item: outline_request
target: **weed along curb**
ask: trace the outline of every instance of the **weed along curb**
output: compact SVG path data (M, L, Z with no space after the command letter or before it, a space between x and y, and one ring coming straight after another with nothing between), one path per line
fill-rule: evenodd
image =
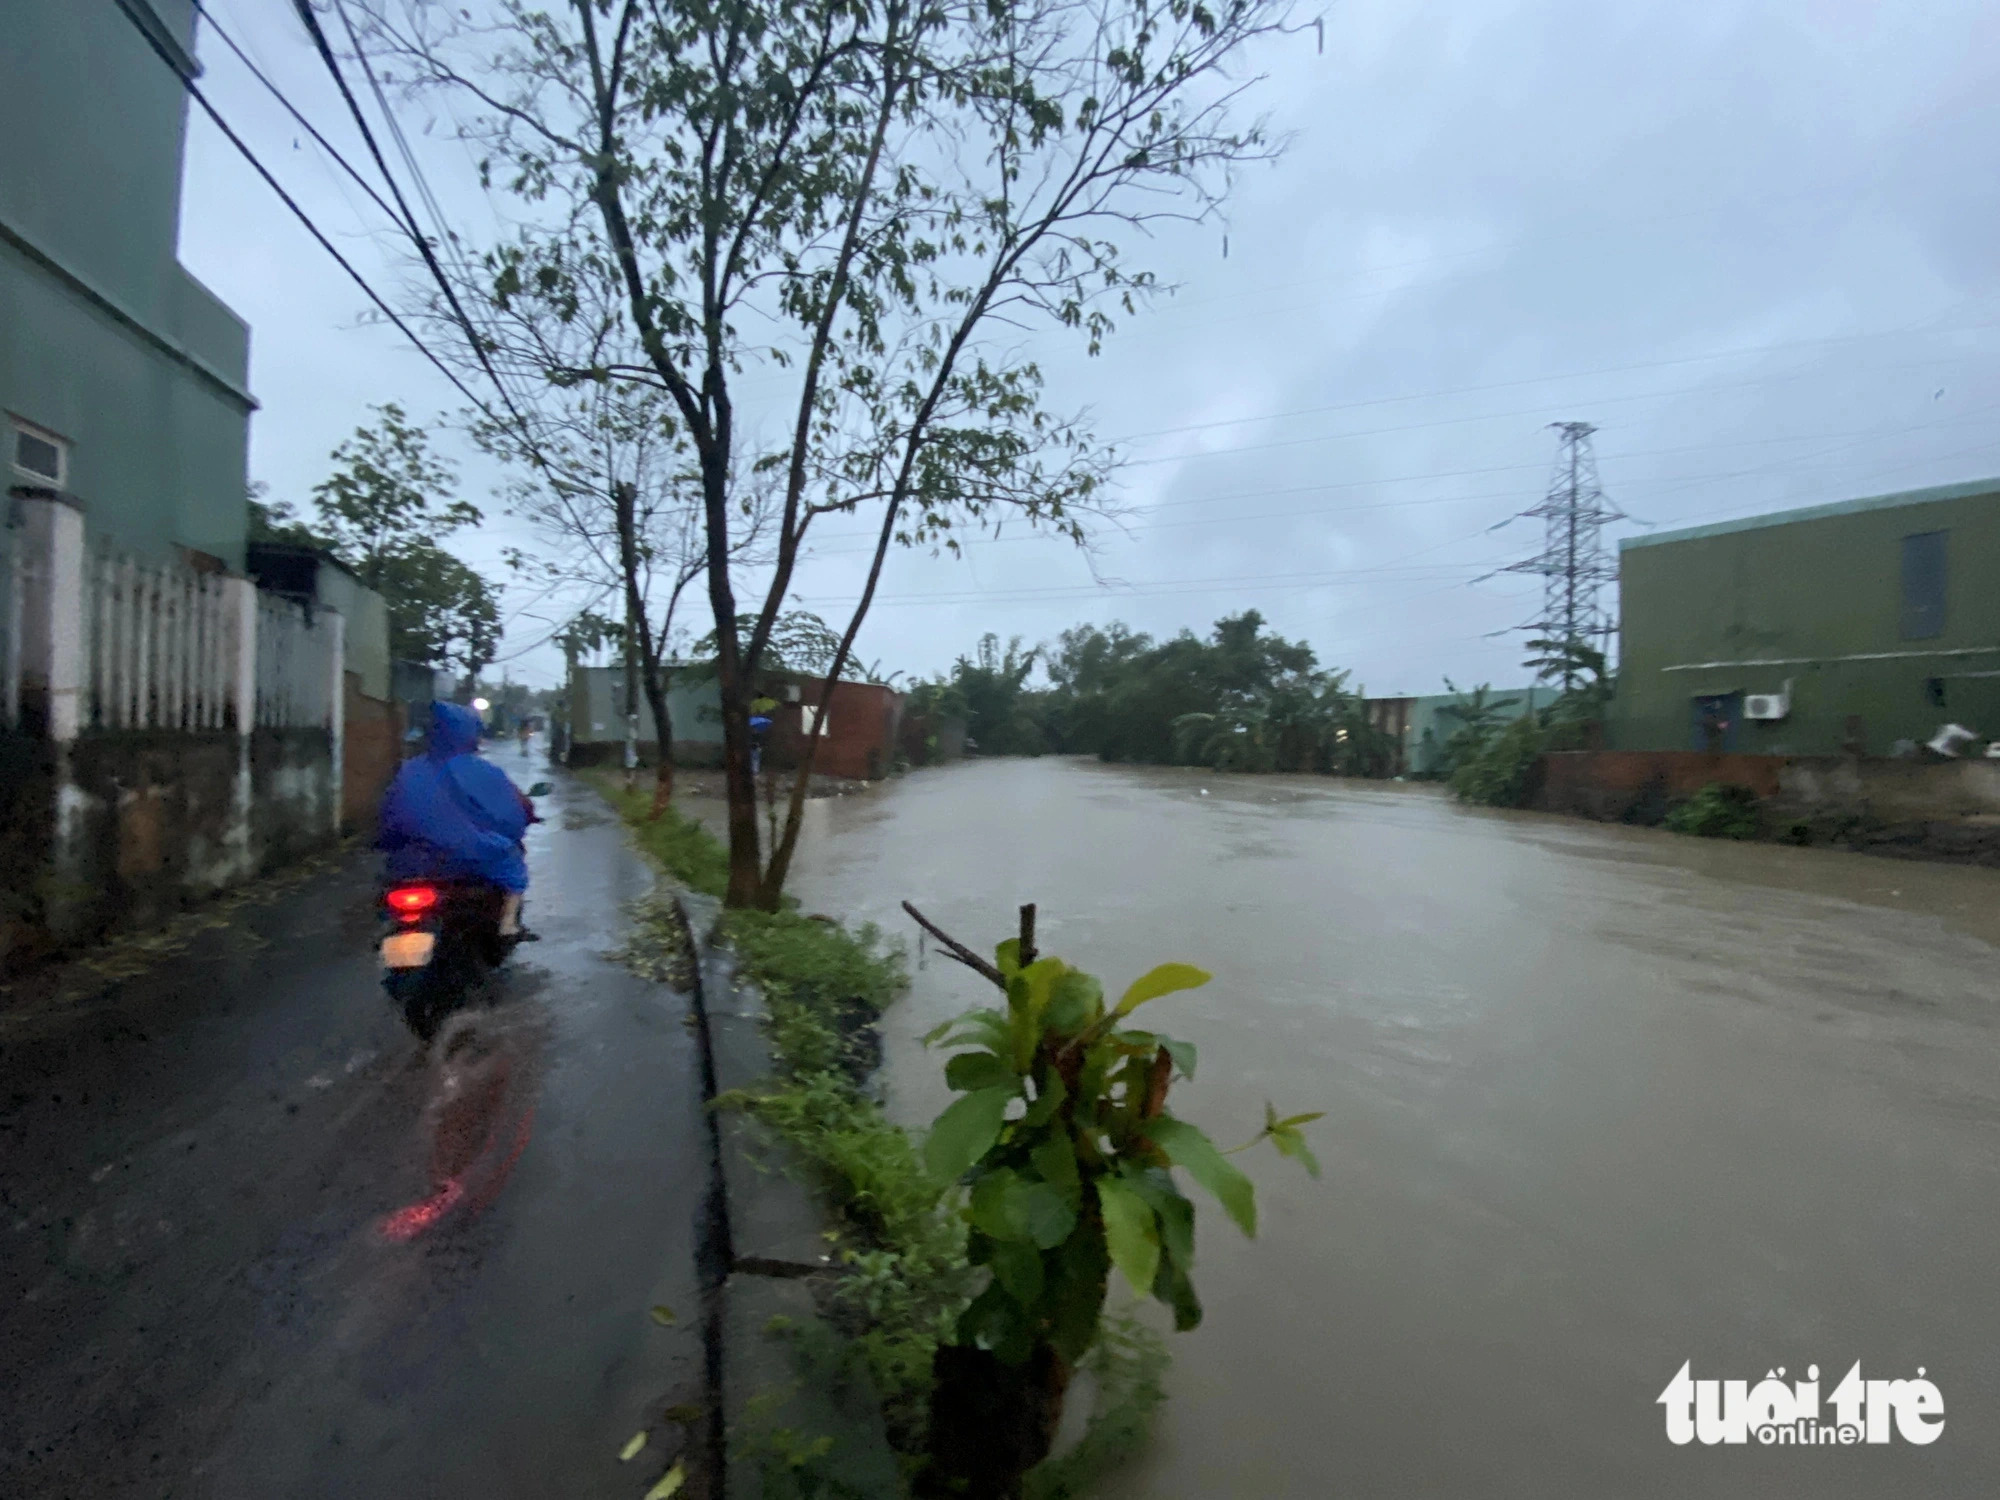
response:
M670 880L637 908L629 961L691 993L707 1103L709 1170L703 1269L710 1491L737 1500L787 1500L806 1495L903 1498L958 1492L962 1443L940 1456L940 1393L956 1395L950 1410L986 1426L987 1406L971 1382L945 1380L966 1358L948 1352L973 1309L1009 1293L971 1252L977 1223L961 1189L966 1132L953 1126L973 1106L998 1137L997 1085L966 1097L921 1136L892 1121L869 1085L882 1059L878 1023L908 982L901 949L868 923L851 929L827 916L720 908L726 873L715 841L669 807L655 817L644 794L605 790ZM1090 1331L1071 1368L1090 1395L1088 1419L1059 1452L1042 1411L1037 1454L1013 1444L1030 1468L980 1468L983 1478L1012 1474L1005 1491L1028 1500L1073 1500L1144 1446L1167 1357L1158 1335L1125 1313L1104 1310L1107 1232L1072 1212L1070 1229L1082 1226ZM1118 1031L1103 1043L1141 1052L1147 1098L1164 1098L1160 1038ZM1169 963L1136 981L1121 1006L1187 987L1199 970ZM1234 1216L1249 1217L1248 1181L1204 1155L1205 1181L1221 1179ZM963 1091L965 1066L1006 1066L990 1049L987 1064L964 1052L947 1065L947 1081ZM1078 974L1064 992L1096 1004L1097 982ZM1184 1201L1164 1183L1144 1181L1169 1208ZM1162 1116L1153 1128L1177 1127L1215 1153L1198 1130ZM1070 969L1052 958L1035 969L1035 983ZM1275 1140L1300 1121L1271 1119L1265 1133ZM1185 1235L1160 1250L1186 1259ZM1045 1078L1035 1100L1061 1098ZM1011 963L1012 939L995 951Z
M893 1497L902 1491L877 1397L863 1367L819 1312L814 1289L834 1276L835 1219L804 1184L802 1164L768 1127L743 1110L716 1110L715 1098L770 1086L776 1070L766 1029L770 1016L762 989L740 973L735 956L716 939L722 905L712 897L682 890L674 895L692 944L695 1008L706 1059L720 1193L711 1234L718 1244L719 1297L709 1319L711 1394L723 1416L726 1500L762 1500L766 1464L810 1457L814 1472L858 1495Z

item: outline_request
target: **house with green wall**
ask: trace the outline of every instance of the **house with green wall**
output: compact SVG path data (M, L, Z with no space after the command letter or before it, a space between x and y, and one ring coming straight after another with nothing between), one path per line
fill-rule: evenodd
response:
M182 77L193 78L193 0L103 0L99 3L18 0L8 5L0 63L0 138L7 150L0 176L0 407L7 488L63 492L81 507L94 542L162 562L189 552L239 571L245 562L247 419L256 405L247 390L248 331L242 321L177 262L182 158L188 106Z
M1445 745L1466 723L1459 710L1474 700L1476 688L1429 695L1363 698L1369 722L1389 737L1393 748L1387 774L1397 776L1435 777L1445 771ZM1486 684L1484 700L1490 720L1498 725L1548 708L1560 694L1560 687L1537 683L1522 688L1496 689Z
M1409 773L1424 776L1437 773L1444 762L1444 746L1464 725L1464 719L1455 711L1472 700L1471 690L1420 696L1413 699L1404 741L1405 763ZM1526 714L1547 709L1560 694L1560 686L1539 683L1517 688L1487 689L1485 700L1496 723L1510 722Z
M1774 755L1891 754L1900 742L1922 743L1947 722L1961 723L1985 738L2000 738L2000 479L1990 479L1800 509L1624 540L1620 552L1621 657L1616 694L1606 732L1607 749L1705 750Z
M579 765L614 761L622 757L626 730L625 672L622 667L576 667L572 668L569 681L572 760ZM710 669L683 670L692 665L678 662L669 680L667 699L675 762L688 765L720 765L724 754L718 679ZM660 734L642 693L636 705L639 718L638 738L642 755L649 761L656 752Z

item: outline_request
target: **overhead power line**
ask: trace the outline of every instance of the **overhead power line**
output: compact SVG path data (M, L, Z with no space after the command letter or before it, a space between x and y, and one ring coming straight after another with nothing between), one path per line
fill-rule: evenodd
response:
M313 140L383 212L395 218L395 211L378 190L311 121L258 65L219 22L214 13L195 0L194 9L207 26L229 49L249 72L308 134Z
M485 405L444 361L431 351L399 315L334 244L223 117L132 8L138 0L112 0L157 57L176 76L185 92L198 104L209 119L328 254L390 322L470 402L484 410Z
M1532 407L1436 418L1369 429L1356 429L1260 443L1236 445L1127 461L1147 465L1327 441L1374 436L1541 415L1551 403L1544 401ZM1350 403L1160 429L1106 439L1107 446L1213 429L1389 404L1586 378L1582 374L1544 377ZM1656 390L1587 398L1593 407L1709 395L1821 377L1828 373L1824 366L1796 368L1724 382L1703 381ZM1905 369L1933 370L1944 364L1994 360L1995 351L1967 351L1894 365L1870 365L1871 373ZM1973 327L2000 327L1996 324Z
M424 233L388 165L366 117L345 78L309 0L294 0L296 11L305 26L322 61L342 97L400 212L397 222L414 245L466 337L471 350L494 387L530 452L540 461L541 455L529 426L488 355L486 343L472 323L437 258L429 237ZM351 24L347 22L351 41L359 48ZM484 402L476 402L482 411L486 410Z
M1511 498L1519 489L1245 513L1234 513L1177 520L1153 520L1154 513L1189 506L1212 505L1476 476L1519 472L1541 464L1520 464L1401 475L1162 501L1137 509L1138 522L1117 527L1114 535L1123 536L1174 528L1392 511ZM1974 422L1990 423L1990 413L1984 410L1937 422L1913 424L1844 435L1836 446L1783 461L1785 471L1881 439L1939 430ZM1712 444L1692 444L1614 455L1621 459L1676 455L1724 448L1824 441L1835 433L1759 437ZM1657 494L1672 494L1699 485L1780 472L1778 464L1768 463L1657 482ZM981 546L1051 540L1053 532L1023 531L1009 537L961 536L961 545ZM874 554L874 541L859 545L816 547L810 553L813 559ZM853 533L829 529L827 534L840 539Z

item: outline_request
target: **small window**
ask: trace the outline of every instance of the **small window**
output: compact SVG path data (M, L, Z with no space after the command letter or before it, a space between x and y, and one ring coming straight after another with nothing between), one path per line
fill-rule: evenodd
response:
M1905 536L1902 543L1901 576L1902 592L1901 637L1906 640L1929 639L1941 635L1945 629L1948 531L1936 531Z
M66 485L68 445L65 440L15 418L10 425L11 463L17 473L45 485L60 489Z

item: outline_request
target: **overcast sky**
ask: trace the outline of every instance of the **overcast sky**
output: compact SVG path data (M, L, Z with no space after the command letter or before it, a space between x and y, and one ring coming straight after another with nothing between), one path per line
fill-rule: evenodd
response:
M1557 446L1550 422L1591 421L1606 494L1639 521L1661 528L1986 476L2000 466L2000 8L1977 0L1778 0L1350 2L1327 10L1323 55L1311 33L1259 53L1259 104L1296 139L1284 161L1245 174L1223 225L1144 246L1141 260L1181 286L1173 301L1125 325L1094 361L1069 337L1037 341L1057 405L1090 407L1100 436L1126 439L1127 532L1102 534L1096 572L1065 543L1009 536L952 559L897 555L860 643L861 658L918 675L942 670L986 630L1041 642L1073 623L1120 621L1163 636L1251 607L1376 695L1522 680L1519 625L1537 610L1539 584L1492 569L1536 551L1538 522L1499 523L1540 499ZM464 403L393 331L361 324L362 296L198 113L189 127L181 256L252 328L252 476L301 501L369 403L394 400L424 418ZM372 280L396 282L379 217L207 29L199 42L210 98ZM341 148L361 152L289 6L265 0L203 0L225 28ZM559 672L547 608L514 593L503 657L513 675L548 684ZM831 619L855 593L858 536L828 532L797 593ZM441 197L473 204L468 157L438 133L419 147ZM528 541L497 509L463 555L497 572L501 547ZM501 477L468 457L466 494L483 501Z

